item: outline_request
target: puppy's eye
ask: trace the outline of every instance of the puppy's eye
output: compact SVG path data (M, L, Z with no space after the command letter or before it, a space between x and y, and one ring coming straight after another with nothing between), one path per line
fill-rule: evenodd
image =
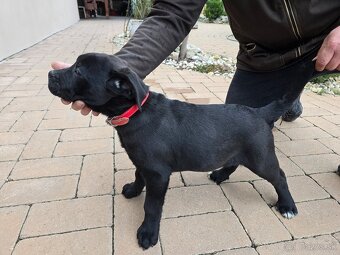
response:
M76 75L81 76L81 73L79 67L76 67L74 71Z
M121 87L121 81L119 80L115 80L114 83L114 84L119 90Z

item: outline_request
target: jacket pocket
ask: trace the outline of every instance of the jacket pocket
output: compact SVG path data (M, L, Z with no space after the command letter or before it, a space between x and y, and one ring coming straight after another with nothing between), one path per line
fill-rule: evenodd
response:
M241 52L242 50L244 54L249 56L251 58L265 58L269 56L270 54L269 52L260 46L255 43L248 43L246 44L240 44Z
M265 48L254 43L249 43L245 44L240 44L240 50L238 56L238 67L245 70L260 71L272 71L280 68L285 65L284 57L284 53L276 52L272 52Z

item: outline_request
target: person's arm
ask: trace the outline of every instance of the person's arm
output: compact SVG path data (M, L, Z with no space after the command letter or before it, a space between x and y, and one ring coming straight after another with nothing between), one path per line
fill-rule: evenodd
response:
M206 0L155 0L151 12L124 47L119 51L115 55L122 59L126 64L142 78L144 78L153 70L182 42L196 22L202 10Z
M328 36L325 38L321 47L317 54L315 67L317 71L329 70L330 71L336 70L340 71L340 26L338 26L330 32Z

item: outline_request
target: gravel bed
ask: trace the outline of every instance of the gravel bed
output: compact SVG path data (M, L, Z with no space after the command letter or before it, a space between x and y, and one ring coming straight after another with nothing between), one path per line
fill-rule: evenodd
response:
M208 23L223 24L227 24L229 23L228 16L221 16L213 21L208 21L210 20L203 15L202 14L199 18L200 23L201 22Z
M320 95L324 94L339 95L340 95L340 74L337 74L337 75L330 77L321 82L315 81L308 82L306 86L305 85L305 89L313 92Z
M200 72L204 73L208 73L210 75L222 76L232 78L236 70L236 60L229 57L219 56L221 55L216 55L204 52L196 46L188 44L187 56L185 60L178 61L179 49L177 49L168 57L163 61L164 64L172 66L178 69L186 69Z

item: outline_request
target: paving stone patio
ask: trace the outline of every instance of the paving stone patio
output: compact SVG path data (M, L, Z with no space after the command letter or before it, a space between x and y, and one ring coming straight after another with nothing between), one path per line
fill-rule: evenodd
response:
M49 254L133 255L144 254L165 255L214 254L218 255L325 254L340 254L340 178L335 172L340 162L340 98L327 95L321 96L306 92L301 96L304 107L303 116L293 123L276 123L274 130L277 152L281 165L288 177L288 182L300 214L292 220L283 219L276 211L273 206L277 198L273 189L268 183L241 166L228 181L218 186L208 180L205 173L178 172L172 176L164 207L159 242L152 248L144 251L137 246L136 231L143 219L143 209L144 193L139 197L128 200L121 195L122 186L127 182L133 181L134 167L121 147L114 130L106 125L104 117L84 116L70 109L49 93L47 86L47 74L53 59L73 63L77 56L85 52L103 52L111 54L118 50L111 42L112 36L123 32L123 19L91 20L82 21L7 59L0 63L0 254L28 255ZM162 64L145 79L153 91L165 93L168 97L195 103L223 103L230 80L184 70L178 71ZM215 53L233 56L237 50L237 44L227 41L228 50L223 49L223 42L230 31L221 29L221 25L200 24L198 29L193 31L189 42Z

